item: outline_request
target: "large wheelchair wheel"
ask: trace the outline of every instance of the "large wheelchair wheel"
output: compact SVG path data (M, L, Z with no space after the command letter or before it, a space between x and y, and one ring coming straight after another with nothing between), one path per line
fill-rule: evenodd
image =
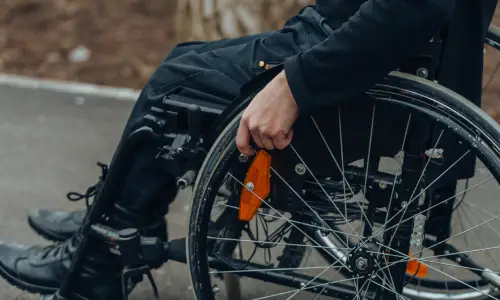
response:
M432 82L402 73L394 72L360 99L326 108L296 122L292 144L282 151L262 151L256 148L256 155L248 157L239 154L235 142L241 111L226 127L215 142L199 171L193 193L187 242L187 256L196 299L224 298L224 290L216 286L219 279L228 274L241 276L244 299L316 299L329 297L347 299L499 299L500 275L500 206L497 198L500 175L500 127L480 109L458 95Z

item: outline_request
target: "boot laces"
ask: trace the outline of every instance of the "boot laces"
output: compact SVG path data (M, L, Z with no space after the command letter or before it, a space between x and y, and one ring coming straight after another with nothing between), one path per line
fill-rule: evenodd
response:
M61 261L64 258L64 254L67 253L68 249L68 241L64 242L61 242L54 244L46 246L40 249L42 259L45 259L50 256L57 257L58 255Z
M73 242L73 238L63 242L59 242L45 246L35 246L31 247L28 253L32 255L40 255L40 259L44 260L45 259L49 257L58 257L60 261L64 259L65 258L65 254L69 252L69 244ZM23 257L18 258L22 259Z
M67 195L68 200L74 202L79 201L83 199L85 199L86 206L88 207L92 206L90 201L94 199L95 196L99 193L108 174L108 165L105 164L97 161L97 165L101 168L101 174L97 183L91 186L87 189L85 193L71 192L70 191Z
M99 192L102 187L105 180L108 174L108 165L97 161L97 165L101 168L101 174L97 183L87 188L86 192L82 194L77 192L69 192L67 195L68 200L73 202L78 201L85 199L86 207L91 207L91 201ZM66 253L68 253L70 244L74 242L74 236L68 240L61 242L59 242L42 247L38 246L32 247L30 252L36 255L40 255L41 259L45 259L49 257L59 257L60 261L64 259Z

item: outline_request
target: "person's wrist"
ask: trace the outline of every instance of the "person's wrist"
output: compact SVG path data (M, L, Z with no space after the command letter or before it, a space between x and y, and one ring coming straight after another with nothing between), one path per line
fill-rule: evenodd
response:
M279 85L283 90L283 92L286 96L286 98L293 102L294 106L297 107L297 104L295 100L292 92L288 83L288 81L284 70L277 75L277 80L278 78Z
M285 83L288 88L288 81L284 70L282 70L276 77L280 84L281 85L285 85Z

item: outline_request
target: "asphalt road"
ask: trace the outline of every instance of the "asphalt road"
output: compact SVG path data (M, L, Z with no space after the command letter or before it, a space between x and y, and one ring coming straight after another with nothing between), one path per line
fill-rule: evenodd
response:
M97 161L108 162L117 143L133 102L98 98L79 98L69 94L43 92L32 90L0 87L0 239L27 244L48 243L31 231L26 221L28 210L39 207L58 208L68 210L81 209L86 205L82 202L73 203L68 201L65 196L68 191L76 191L83 192L96 181L100 171L96 165ZM162 299L191 299L190 282L186 266L173 261L154 273ZM172 238L184 236L189 195L184 192L173 205L169 218L170 234ZM0 279L0 300L38 299L35 295L30 295L10 286L4 281ZM152 299L150 290L143 284L132 294L132 299L139 300Z
M10 241L28 245L49 243L31 230L27 223L27 213L34 208L56 208L70 211L85 208L85 202L71 202L66 199L66 194L70 191L84 192L91 185L95 183L100 173L100 168L96 165L97 161L107 163L111 158L134 102L107 98L89 97L84 98L71 94L50 92L0 86L0 240ZM176 262L169 262L161 268L152 272L160 292L160 299L193 299L192 289L187 266ZM189 209L190 191L182 191L171 207L168 217L169 237L173 239L185 237L187 229L187 216ZM16 289L0 278L0 300L31 300L39 297ZM267 294L266 285L254 280L246 279L243 289L244 299L253 299ZM134 300L147 300L154 299L148 283L144 282L135 289L129 299ZM220 288L217 299L226 299L226 292L223 282L216 282Z

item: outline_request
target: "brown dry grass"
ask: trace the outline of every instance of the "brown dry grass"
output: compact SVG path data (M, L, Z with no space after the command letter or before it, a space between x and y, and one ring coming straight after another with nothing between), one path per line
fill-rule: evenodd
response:
M141 88L159 63L180 38L178 36L203 38L197 33L187 32L186 28L192 30L190 26L177 27L181 24L191 24L187 14L175 14L178 7L177 0L0 0L0 72L56 79L77 81L134 88ZM500 76L498 71L484 93L483 109L500 122ZM484 83L488 82L500 62L500 52L487 47L484 76ZM87 47L91 52L90 60L80 63L71 62L68 58L70 51L80 45ZM276 27L287 17L275 9L266 11L275 21L263 22L262 29L267 30ZM500 26L500 10L495 16L494 23ZM290 11L296 11L296 7L288 4ZM224 35L223 31L215 35Z

